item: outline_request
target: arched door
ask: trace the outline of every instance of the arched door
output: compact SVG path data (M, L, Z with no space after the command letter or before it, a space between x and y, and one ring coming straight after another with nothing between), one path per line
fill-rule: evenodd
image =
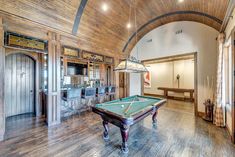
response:
M35 61L30 57L26 55L22 54L11 54L13 55L9 55L6 57L5 66L5 101L6 113L6 117L22 114L29 113L34 113L35 111L34 103L35 103L34 99L35 95Z

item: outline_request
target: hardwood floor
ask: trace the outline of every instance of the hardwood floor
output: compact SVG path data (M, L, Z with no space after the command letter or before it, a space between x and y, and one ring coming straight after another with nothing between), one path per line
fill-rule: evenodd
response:
M165 107L170 108L173 110L175 110L181 112L189 113L194 114L194 104L193 102L189 102L174 100L168 99L166 105L165 103Z
M90 112L80 115L74 116L64 121L58 126L48 129L44 123L44 119L27 116L15 119L13 118L8 120L6 124L7 132L5 141L0 143L0 156L31 156L35 157L54 156L81 156L85 157L92 156L112 157L117 156L133 156L138 157L147 156L165 156L188 157L192 156L199 157L232 157L235 153L235 148L231 143L227 133L225 129L216 127L210 123L208 123L199 118L195 118L193 115L186 112L181 112L168 105L160 109L156 128L152 127L151 115L130 128L130 136L128 141L129 147L129 154L127 155L122 154L120 150L121 140L120 129L111 125L109 130L110 140L106 143L102 138L103 128L101 118L97 115Z

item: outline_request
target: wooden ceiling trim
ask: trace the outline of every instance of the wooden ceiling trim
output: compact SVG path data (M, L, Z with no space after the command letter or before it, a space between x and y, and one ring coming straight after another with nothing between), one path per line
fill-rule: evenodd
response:
M152 19L146 23L144 24L139 28L138 27L137 33L139 33L141 31L147 26L158 20L160 20L164 18L176 15L180 15L184 14L182 15L190 14L197 15L209 18L210 19L221 25L222 25L223 21L222 21L219 19L215 17L205 13L194 11L175 11L177 12L172 12L162 15L156 17ZM135 31L128 40L124 47L123 48L122 52L125 52L129 44L134 37L135 37L136 33Z
M77 11L73 27L72 32L73 35L76 35L77 33L81 18L84 10L86 6L88 0L82 0Z

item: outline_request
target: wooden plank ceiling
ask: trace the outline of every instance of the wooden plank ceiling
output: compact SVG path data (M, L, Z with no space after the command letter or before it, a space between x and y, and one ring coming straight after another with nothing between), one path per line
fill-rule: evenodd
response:
M129 19L130 5L132 6L131 17L131 22L134 26L134 8L133 1L129 0L88 0L82 15L76 36L81 41L78 45L82 45L86 48L80 47L89 51L110 52L122 53L123 51L128 52L132 49L136 42L132 37L135 30L133 26L128 30L126 27ZM138 34L138 38L140 38L153 29L165 24L176 21L194 21L202 23L214 28L219 31L225 15L229 0L184 0L184 2L180 3L176 0L136 0L137 22L137 26L139 30ZM0 12L20 17L69 34L72 34L73 27L75 19L81 0L4 0L0 0ZM103 3L107 3L108 8L107 12L103 11L101 7ZM131 37L130 44L128 41Z

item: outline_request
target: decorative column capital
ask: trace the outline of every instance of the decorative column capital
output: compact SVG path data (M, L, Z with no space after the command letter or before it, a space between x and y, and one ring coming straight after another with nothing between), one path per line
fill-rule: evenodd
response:
M224 33L220 33L218 36L218 42L220 43L224 43L225 41L225 34Z

